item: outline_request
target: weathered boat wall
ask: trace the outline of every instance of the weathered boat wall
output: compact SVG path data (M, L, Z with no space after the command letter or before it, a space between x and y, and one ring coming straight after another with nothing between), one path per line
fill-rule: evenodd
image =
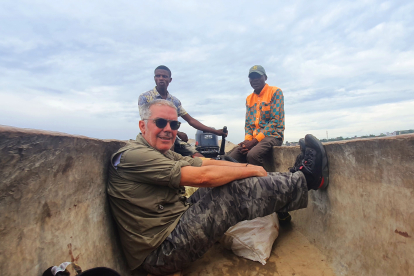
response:
M102 266L113 268L123 275L129 274L115 234L116 229L112 220L106 196L105 186L110 155L126 143L122 141L108 141L53 132L22 129L0 126L0 275L40 275L49 267L67 261L74 261L85 270L93 267Z
M334 142L325 144L330 166L330 184L326 191L310 191L308 208L296 211L292 213L294 228L302 233L323 252L338 275L414 275L414 135L401 135L392 137L352 140L345 142ZM278 171L286 171L294 162L296 155L300 152L299 147L275 147L274 152L275 165L274 169Z
M105 193L105 188L110 155L124 145L124 141L102 140L51 132L22 129L0 126L0 275L41 275L46 268L67 261L75 261L84 269L100 266L110 267L125 275L129 274L116 234ZM338 275L414 275L414 135L402 135L390 138L356 140L326 144L330 167L330 187L325 191L310 191L308 208L293 212L293 227L301 232L323 252ZM299 147L275 147L274 152L274 169L285 172L299 152Z

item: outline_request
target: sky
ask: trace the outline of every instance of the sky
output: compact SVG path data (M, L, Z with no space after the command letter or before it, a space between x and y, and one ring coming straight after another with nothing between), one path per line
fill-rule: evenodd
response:
M266 69L269 85L281 88L284 95L285 121L285 141L295 142L310 132L319 138L349 137L389 132L414 128L414 1L242 1L179 1L173 0L161 1L86 1L2 0L0 4L0 125L55 131L104 139L134 139L139 132L137 99L140 94L154 88L154 68L162 64L171 68L173 80L168 89L170 93L180 99L187 112L206 125L217 128L229 127L228 140L236 144L244 140L245 99L252 91L248 79L249 67L260 64ZM187 133L189 138L194 138L196 130L182 120L181 130Z

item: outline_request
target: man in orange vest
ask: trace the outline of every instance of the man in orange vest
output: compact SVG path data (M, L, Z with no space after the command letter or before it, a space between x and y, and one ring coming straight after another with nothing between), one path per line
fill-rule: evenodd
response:
M280 88L266 84L267 76L264 68L258 64L250 68L248 77L251 85L254 90L246 99L245 140L238 145L229 155L241 163L248 163L256 165L263 166L264 157L271 153L273 146L281 146L283 142L285 125L284 118L284 99L282 91Z

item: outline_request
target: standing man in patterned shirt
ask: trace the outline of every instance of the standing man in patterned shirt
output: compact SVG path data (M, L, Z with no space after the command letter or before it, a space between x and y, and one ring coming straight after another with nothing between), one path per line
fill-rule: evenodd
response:
M263 166L264 156L271 154L272 146L281 146L283 142L285 125L284 118L284 100L282 91L280 88L266 84L267 76L264 68L258 64L250 68L248 77L251 85L254 90L246 99L245 140L238 145L229 155L240 162Z
M182 106L180 100L169 93L167 89L169 84L172 80L171 75L171 70L167 66L161 65L154 70L154 79L157 86L153 89L143 93L139 96L138 103L139 110L145 104L146 104L157 99L163 99L172 102L176 106L178 115L188 122L191 126L197 129L205 132L209 132L215 134L219 136L227 136L227 134L221 129L216 130L216 129L206 126L191 116L186 111ZM176 139L174 150L184 156L203 156L196 151L192 146L187 143L181 143ZM177 135L182 141L187 142L189 137L183 132L178 132Z

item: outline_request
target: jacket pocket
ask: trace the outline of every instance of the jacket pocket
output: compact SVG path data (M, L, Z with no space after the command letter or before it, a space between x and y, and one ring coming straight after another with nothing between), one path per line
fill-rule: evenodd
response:
M261 107L261 116L262 120L265 120L266 121L270 119L270 104L268 104L264 103Z

